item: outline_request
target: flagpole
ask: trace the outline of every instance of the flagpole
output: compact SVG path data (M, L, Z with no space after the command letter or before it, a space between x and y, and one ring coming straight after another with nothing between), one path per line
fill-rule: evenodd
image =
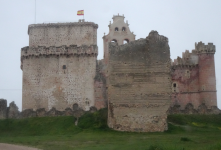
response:
M35 25L36 23L36 0L35 1Z

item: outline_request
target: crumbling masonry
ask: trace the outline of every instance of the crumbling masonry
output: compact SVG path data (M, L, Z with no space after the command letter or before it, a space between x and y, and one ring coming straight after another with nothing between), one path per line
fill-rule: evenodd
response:
M195 48L192 52L186 51L181 58L179 57L172 62L170 58L170 50L167 37L159 35L157 31L151 31L147 37L143 39L135 40L135 34L131 32L127 21L124 21L124 16L117 15L113 17L113 22L108 25L109 29L109 33L103 35L103 43L104 59L97 60L98 51L97 42L97 31L98 25L92 22L86 22L83 20L73 23L65 23L39 24L29 25L28 29L29 41L29 46L22 48L21 53L21 68L23 72L22 107L23 111L20 116L27 117L35 116L62 115L74 115L77 117L81 116L84 112L108 107L108 124L110 128L121 131L151 132L167 130L167 113L199 113L203 114L214 113L221 113L217 106L216 87L215 66L214 62L215 46L211 42L207 45L201 42L195 44ZM0 118L5 118L7 114L11 117L16 117L16 107L10 109L12 113L7 113L7 102L0 100ZM15 106L12 103L10 107Z

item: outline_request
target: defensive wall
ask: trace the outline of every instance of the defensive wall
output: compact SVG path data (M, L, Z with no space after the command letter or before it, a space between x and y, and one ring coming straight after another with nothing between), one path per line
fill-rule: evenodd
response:
M18 119L34 117L38 117L53 116L73 116L77 118L76 125L77 125L78 118L82 116L86 112L75 103L71 108L67 108L61 111L60 111L55 108L54 107L47 111L45 108L39 108L35 110L31 109L26 109L20 112L18 108L14 102L11 102L7 108L7 100L3 99L0 99L0 119ZM94 107L90 107L87 111L92 113L98 110Z

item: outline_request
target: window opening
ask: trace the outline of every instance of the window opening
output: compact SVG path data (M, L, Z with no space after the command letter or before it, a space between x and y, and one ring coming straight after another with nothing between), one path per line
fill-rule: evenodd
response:
M124 27L123 26L122 31L126 31L126 28Z
M117 43L117 40L113 39L111 42Z
M176 83L175 84L174 82L173 87L176 87Z
M115 31L118 31L118 28L116 26Z
M123 44L129 43L129 40L127 39L126 38L123 42Z

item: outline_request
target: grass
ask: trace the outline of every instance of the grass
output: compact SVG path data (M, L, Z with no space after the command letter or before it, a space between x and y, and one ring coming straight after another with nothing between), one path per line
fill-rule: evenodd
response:
M121 132L114 131L108 128L106 123L107 121L107 110L104 109L92 114L86 113L83 117L79 118L79 123L76 127L74 123L76 119L72 116L60 117L49 117L33 118L17 120L13 120L9 119L5 120L0 120L0 142L26 145L46 150L69 150L73 149L80 150L150 150L221 150L221 115L172 115L168 116L168 123L169 130L162 133L143 133Z

